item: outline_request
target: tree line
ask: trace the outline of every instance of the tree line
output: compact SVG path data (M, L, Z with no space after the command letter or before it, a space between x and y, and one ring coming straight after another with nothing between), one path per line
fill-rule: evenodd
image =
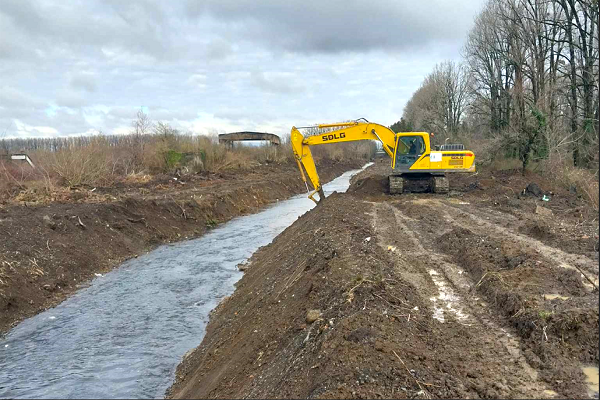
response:
M419 130L431 131L453 137L470 134L478 139L493 139L508 157L517 157L522 161L524 170L532 158L546 158L553 155L568 156L574 166L598 168L599 128L598 63L599 49L598 0L490 0L476 17L463 49L461 62L446 61L437 65L406 104L401 121L392 125L392 129L404 131Z
M32 151L40 151L57 152L82 148L101 143L109 147L122 148L126 147L141 148L143 149L144 145L155 142L157 139L161 140L176 141L180 138L185 141L187 137L193 136L191 133L183 134L178 130L163 122L153 122L148 115L142 111L137 111L136 119L131 122L132 128L128 134L117 134L107 135L100 132L95 135L87 135L64 137L38 138L34 137L28 138L14 138L6 139L0 137L0 154L5 153L12 153ZM207 139L217 141L216 137L211 137Z

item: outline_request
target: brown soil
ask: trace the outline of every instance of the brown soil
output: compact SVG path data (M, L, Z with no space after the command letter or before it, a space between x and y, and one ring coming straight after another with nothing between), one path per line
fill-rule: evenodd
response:
M97 273L105 273L131 257L136 257L160 244L197 237L218 224L240 215L254 212L270 203L304 191L305 187L300 178L296 165L283 165L271 164L240 173L191 175L181 177L163 176L108 188L80 188L69 191L68 195L49 203L31 202L40 199L33 193L23 194L21 204L0 204L0 335L18 322L57 304L93 279ZM319 171L324 181L329 181L346 170L359 167L363 161L339 163L324 162Z
M549 204L519 193L533 180L544 190L545 182L539 177L479 172L479 185L472 185L474 176L452 176L448 197L425 193L394 196L380 193L386 185L387 166L380 163L357 176L348 194L334 194L279 235L274 242L256 252L235 292L214 310L202 344L183 360L168 396L174 398L290 398L389 397L408 398L518 398L589 397L582 366L598 365L598 252L598 222L587 218L582 200L555 192ZM305 320L309 310L319 310L322 316L311 324ZM552 208L553 215L535 214L536 206ZM500 181L503 189L490 182Z

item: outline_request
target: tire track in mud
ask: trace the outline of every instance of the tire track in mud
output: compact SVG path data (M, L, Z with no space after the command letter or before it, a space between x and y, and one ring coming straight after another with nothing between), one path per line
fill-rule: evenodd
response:
M473 284L459 266L446 260L445 256L436 253L421 233L424 227L419 225L419 221L408 217L395 207L387 203L371 203L374 207L373 217L379 245L389 253L400 275L417 288L422 294L424 302L432 304L432 317L441 323L450 324L456 323L470 327L469 331L473 336L473 348L464 351L471 351L479 345L488 349L487 357L482 358L481 364L490 366L488 371L491 376L486 379L495 380L506 390L508 396L544 398L552 398L558 395L539 379L538 371L528 364L520 349L521 345L517 335L510 328L501 326L490 318L492 312L486 303L471 292Z
M498 223L492 223L480 215L481 211L469 210L469 211L447 202L443 202L439 200L428 199L426 200L418 200L419 204L433 207L441 211L449 222L458 225L456 221L467 218L475 224L468 224L468 229L475 233L487 236L492 231L499 235L511 240L526 248L542 255L553 262L556 267L576 270L580 272L584 281L583 283L589 290L598 289L599 279L597 261L591 259L583 255L573 254L565 252L557 248L549 246L538 240L517 232L508 227L510 223L505 220L510 217L504 214L497 217L502 219L506 227Z
M577 386L583 382L580 370L597 358L597 346L593 346L593 309L597 307L597 291L598 277L595 262L585 255L571 254L516 231L520 224L516 218L498 214L492 210L471 208L466 204L459 206L443 199L425 199L421 198L397 204L400 210L422 210L415 219L408 219L413 231L425 233L425 239L435 244L444 255L459 263L464 257L470 278L478 281L474 288L493 304L489 307L502 317L501 321L518 334L525 359L540 372L540 376L562 395L569 397L581 392ZM558 294L564 292L568 295L554 301ZM565 342L566 335L576 339ZM456 252L449 246L458 246ZM563 386L565 379L570 383ZM474 263L484 263L475 267ZM525 290L525 285L533 286Z
M455 266L454 271L444 271L439 269L444 266L444 262L430 252L425 249L416 235L404 222L407 218L387 203L379 204L378 214L382 212L391 212L389 218L393 223L388 225L383 237L390 241L390 230L394 229L403 233L408 237L408 241L400 243L402 250L411 257L424 261L415 273L424 278L419 281L411 280L414 285L423 287L425 282L435 294L428 299L432 304L434 310L433 318L441 322L445 322L444 312L450 313L460 323L467 326L472 326L471 316L465 310L461 296L456 294L452 284L446 279L446 273L463 274L463 270ZM384 249L396 254L403 264L407 263L405 257L396 253L396 248L387 248L380 243ZM380 218L375 226L385 225ZM405 268L399 268L400 275L405 273Z

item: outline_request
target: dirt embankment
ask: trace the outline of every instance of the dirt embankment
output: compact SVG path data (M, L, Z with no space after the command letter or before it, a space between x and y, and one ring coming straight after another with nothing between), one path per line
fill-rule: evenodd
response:
M583 202L564 193L555 193L549 203L520 193L532 179L544 189L544 182L537 176L522 177L506 173L452 178L450 195L414 194L391 196L378 192L386 186L386 167L382 163L356 177L348 194L336 194L297 221L272 242L255 253L235 292L213 311L203 343L180 364L175 383L167 395L173 398L311 397L406 398L588 397L590 393L582 367L598 367L598 222L583 218ZM538 235L535 225L552 235ZM500 179L501 185L485 184Z
M36 205L29 203L0 207L0 334L7 331L14 324L43 310L56 305L100 273L105 273L129 258L134 257L161 244L200 236L207 230L234 217L254 212L268 204L304 191L305 187L295 165L271 165L262 166L251 172L186 176L177 178L166 177L134 185L72 192L67 201ZM359 167L363 161L324 163L319 170L324 181L329 181L347 170Z

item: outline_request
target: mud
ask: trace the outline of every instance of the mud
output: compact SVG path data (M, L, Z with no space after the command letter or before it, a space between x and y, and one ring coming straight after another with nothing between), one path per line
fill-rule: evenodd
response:
M449 196L418 193L391 196L381 192L386 184L387 167L382 161L355 177L347 194L334 194L253 255L235 292L213 311L203 343L183 360L168 397L267 398L273 397L354 398L526 398L598 397L591 387L598 364L598 253L593 243L598 241L598 224L586 210L582 200L554 190L550 205L533 196L520 194L533 180L546 194L549 183L534 175L524 177L505 172L451 177ZM319 310L322 316L310 325L305 320L308 310ZM551 216L534 213L539 205L553 210Z
M20 204L5 204L0 206L0 335L22 320L57 304L83 286L98 274L106 273L127 259L138 256L161 244L197 237L219 224L237 216L254 212L266 205L306 190L295 165L271 165L262 166L252 171L243 171L239 173L190 175L182 177L162 176L149 180L93 190L82 188L75 189L66 197L48 202L33 202L40 197L22 197ZM319 170L324 181L329 181L347 170L362 166L364 160L341 163L325 163Z

